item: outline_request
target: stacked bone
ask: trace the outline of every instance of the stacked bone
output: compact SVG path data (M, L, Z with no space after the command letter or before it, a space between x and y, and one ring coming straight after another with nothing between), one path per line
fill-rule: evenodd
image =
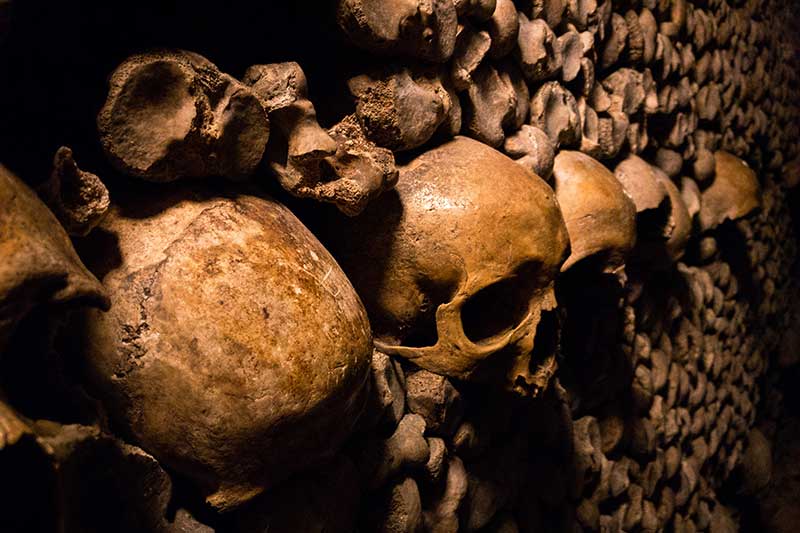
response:
M592 0L386 2L375 18L377 1L342 0L337 3L340 27L355 45L397 61L348 80L356 110L328 131L319 126L300 66L294 63L253 66L240 83L195 54L176 52L133 56L111 77L112 92L99 120L104 148L117 169L155 182L218 174L234 179L255 173L262 162L291 194L334 203L349 216L377 203L379 218L373 225L356 218L354 235L372 232L379 243L394 245L378 262L368 254L356 262L363 271L395 262L387 295L360 291L368 307L382 300L405 322L388 336L372 316L380 349L373 353L366 411L358 418L367 357L365 320L349 281L291 213L277 204L216 199L207 210L186 197L145 222L165 240L165 254L153 273L134 284L125 264L106 278L122 333L118 351L86 351L102 368L120 352L128 358L108 382L94 376L109 397L133 395L141 405L116 416L155 458L90 428L47 426L0 412L9 448L30 434L47 453L68 464L72 448L100 442L116 463L134 463L131 480L147 479L146 529L205 528L186 515L162 524L171 485L158 460L197 484L240 530L430 531L647 530L726 530L733 522L714 492L741 464L760 405L759 383L788 326L794 244L780 180L792 186L798 179L797 73L779 28L787 6L759 1L692 3L680 0L598 5ZM280 246L305 253L296 264L329 266L307 281L316 292L338 296L318 308L331 309L349 297L351 316L332 318L333 328L356 325L354 364L334 360L344 349L330 347L331 367L319 368L315 390L263 388L291 402L301 393L324 406L295 413L289 440L279 411L253 425L250 397L265 398L260 384L230 410L207 416L212 436L219 420L242 424L222 448L203 436L193 403L185 412L160 411L162 374L133 381L150 360L177 356L147 343L177 335L172 345L186 345L178 327L155 333L164 288L174 296L186 282L183 262L205 265L202 288L213 292L219 254L192 256L210 242L231 251L247 227L253 240L224 267L236 268L246 257L261 274L280 261L259 261ZM443 145L460 157L436 159L435 146L460 133L500 150L563 192L566 180L557 160L589 156L579 166L614 165L619 183L592 199L613 197L617 216L602 250L599 276L625 283L623 292L603 294L608 337L588 349L565 348L566 362L555 376L555 344L541 359L539 321L554 308L553 285L567 246L549 189L541 185L524 209L511 213L520 198L500 198L500 204L479 204L515 178L498 153L465 138ZM437 312L473 298L496 281L513 282L532 264L546 263L547 271L524 298L523 318L473 342L463 315ZM107 193L92 175L78 170L69 151L60 151L48 199L63 225L76 235L90 231L109 207ZM68 287L103 307L105 296L58 232L54 265L43 277L69 279ZM449 221L424 219L439 188L469 193L470 202L449 201L440 205L485 208L469 221L455 220L446 236L424 233ZM558 198L573 247L560 278L573 284L594 252L570 224L598 206L572 205ZM503 243L533 234L547 246L498 266L497 256L521 254L521 238L510 253L479 257L470 239L454 237L457 229ZM102 228L119 233L128 260L139 261L140 223L114 210ZM394 153L426 149L436 164L413 163L394 194L378 196L397 181ZM235 293L245 279L233 270L218 290L243 310L252 307L251 293ZM499 174L477 185L453 170L471 157L493 167L479 175ZM420 192L424 201L401 222L391 218L392 204ZM138 413L152 408L154 417L188 424L184 433L139 423ZM203 369L203 376L235 378L239 367L227 363ZM222 404L202 382L192 398L209 399L203 416ZM483 364L491 355L512 353L516 364L510 369ZM531 397L521 399L473 382L493 380ZM266 306L255 308L247 324L274 324ZM313 323L289 341L320 345L308 332L325 329ZM278 245L263 245L267 218L284 221L270 236ZM63 184L76 188L87 201L68 206ZM399 239L381 239L383 229L396 227L411 228ZM36 295L46 303L72 301L76 294ZM577 306L564 301L565 323L576 325ZM167 238L178 221L180 227L214 227ZM762 179L763 198L755 174L722 149L748 161ZM399 332L419 333L414 345L402 346ZM357 289L365 282L337 255ZM270 442L273 463L266 465L260 439ZM634 254L629 281L624 274L624 257ZM198 312L195 304L166 310L170 313ZM220 348L209 335L210 352L239 353ZM353 246L343 221L335 229ZM501 225L487 217L512 213ZM734 257L739 239L746 262ZM478 322L496 319L481 309ZM323 381L340 370L342 379Z
M620 410L604 406L597 394L582 399L599 420L603 456L584 460L596 467L588 491L578 502L577 518L585 527L707 529L713 518L719 527L728 520L713 493L739 463L748 432L754 423L759 396L756 385L776 342L754 342L786 327L782 322L764 330L765 317L788 308L784 295L789 293L786 275L795 255L790 248L771 261L763 248L774 249L775 235L789 242L786 221L778 221L769 204L777 192L766 191L762 214L739 223L743 229L755 224L761 232L749 238L747 271L735 271L712 251L720 223L746 214L715 210L717 151L723 148L749 161L769 181L767 171L796 170L784 164L797 156L797 144L790 139L797 108L787 101L797 74L784 66L789 47L764 29L786 10L765 8L760 2L691 4L682 0L651 2L619 9L614 4L555 1L517 4L517 19L511 16L511 2L498 2L490 18L487 3L457 3L458 29L451 59L441 53L432 61L449 63L436 75L441 94L459 94L462 112L461 133L496 147L547 180L551 176L553 155L560 149L575 148L601 161L641 152L680 186L690 217L695 218L705 197L708 206L696 224L704 233L693 242L695 267L681 264L671 274L671 299L660 301L645 287L629 286L636 296L622 311L622 320L637 324L620 343L632 358L631 402L636 411L620 418ZM446 119L442 118L405 146L382 130L395 148L408 149L435 142ZM737 291L752 268L766 296L758 309L750 309L750 295ZM381 104L363 86L353 94L366 113L358 114L362 121L373 121ZM576 449L586 449L594 419L589 415L577 420ZM398 104L393 112L395 131L410 131ZM380 53L416 55L406 49L382 49ZM771 142L765 154L756 142L766 136ZM772 109L779 110L773 126L765 118ZM594 392L614 390L606 380ZM507 42L516 33L516 48ZM397 74L384 74L383 84ZM464 404L475 401L463 393Z

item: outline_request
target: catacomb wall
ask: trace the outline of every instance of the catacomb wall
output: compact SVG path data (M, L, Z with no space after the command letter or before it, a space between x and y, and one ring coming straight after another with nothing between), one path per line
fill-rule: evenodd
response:
M796 186L800 178L796 6L784 1L588 0L348 0L275 4L242 2L206 9L189 2L56 3L0 0L0 364L0 531L238 531L335 532L796 530L789 465L771 466L797 376Z

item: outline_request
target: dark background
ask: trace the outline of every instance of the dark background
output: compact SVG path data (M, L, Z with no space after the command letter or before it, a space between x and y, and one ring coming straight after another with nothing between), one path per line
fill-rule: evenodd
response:
M322 126L330 127L351 109L345 81L359 64L362 69L367 58L346 44L337 28L334 15L335 2L306 0L277 2L235 0L207 5L197 1L136 0L104 1L0 0L0 161L30 184L37 184L48 177L55 152L62 144L73 148L79 166L97 174L113 188L115 178L102 155L94 120L106 97L108 76L128 55L157 48L181 48L197 52L214 62L221 70L239 78L251 64L296 61L304 68Z

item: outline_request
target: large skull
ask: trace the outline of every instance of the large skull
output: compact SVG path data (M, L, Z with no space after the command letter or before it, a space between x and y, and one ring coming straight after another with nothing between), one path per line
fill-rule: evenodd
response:
M384 352L408 359L427 370L459 379L498 381L520 394L533 395L545 387L554 370L554 343L545 342L545 337L553 337L555 300L553 282L568 252L567 231L552 190L542 180L492 148L471 139L460 137L419 156L402 169L396 192L386 193L361 216L344 226L346 232L331 239L348 274L365 301L377 338L376 345Z
M300 469L334 454L352 429L362 409L372 347L368 320L360 300L333 258L289 211L276 202L245 195L210 196L164 186L155 200L146 191L126 196L126 204L111 211L100 227L89 264L101 273L114 305L108 314L88 313L80 340L91 390L105 403L114 424L160 461L197 483L213 507L229 510Z
M699 216L700 228L704 231L712 229L727 220L735 220L745 216L761 205L761 189L755 173L743 160L727 152L719 151L715 153L715 177L710 186L702 192L701 205Z

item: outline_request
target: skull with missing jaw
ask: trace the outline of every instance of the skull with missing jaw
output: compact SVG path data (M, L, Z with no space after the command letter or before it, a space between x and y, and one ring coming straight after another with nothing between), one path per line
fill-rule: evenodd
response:
M418 157L402 168L396 191L383 195L360 216L337 227L337 233L329 236L328 243L366 303L380 351L407 359L430 371L458 379L500 383L506 388L524 396L535 396L546 387L554 371L557 329L554 280L569 251L568 234L553 191L545 182L496 150L471 139L459 137Z

